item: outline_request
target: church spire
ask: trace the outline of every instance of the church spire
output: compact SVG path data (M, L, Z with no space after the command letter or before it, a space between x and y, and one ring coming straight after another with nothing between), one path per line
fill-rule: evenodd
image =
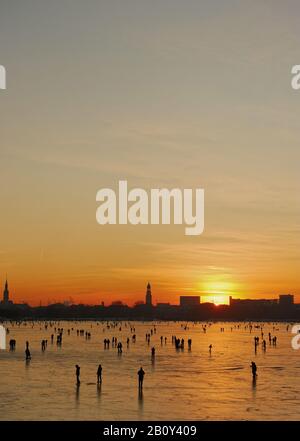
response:
M6 275L6 280L4 289L3 294L3 303L8 303L9 301L9 295L8 284L7 277Z
M148 306L152 306L152 299L151 286L149 282L148 282L147 286L146 297L146 305Z

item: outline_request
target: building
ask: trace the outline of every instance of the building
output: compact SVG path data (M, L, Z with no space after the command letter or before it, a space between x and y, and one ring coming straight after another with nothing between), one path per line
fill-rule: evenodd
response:
M200 304L200 296L180 296L180 306L186 308L190 308L201 305Z
M152 306L152 299L151 286L149 282L148 281L147 287L145 300L145 304L150 307Z
M231 307L234 306L243 306L247 307L254 306L270 306L278 304L278 300L276 299L235 299L230 296L229 299L229 303Z
M4 306L8 306L13 304L14 303L10 300L9 299L9 292L7 278L6 280L3 293L3 301L2 299L1 304Z
M283 295L279 295L279 305L282 307L289 307L293 305L294 305L294 296L290 294L281 294Z
M157 303L157 308L167 308L171 306L170 303Z

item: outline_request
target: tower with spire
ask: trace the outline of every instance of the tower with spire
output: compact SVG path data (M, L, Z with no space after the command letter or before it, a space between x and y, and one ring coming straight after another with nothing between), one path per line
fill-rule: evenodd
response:
M9 293L7 277L6 278L3 294L3 297L2 304L7 305L12 304L12 303L9 299Z
M146 297L145 302L146 306L150 306L151 308L152 304L152 301L151 286L149 282L148 282L147 286Z

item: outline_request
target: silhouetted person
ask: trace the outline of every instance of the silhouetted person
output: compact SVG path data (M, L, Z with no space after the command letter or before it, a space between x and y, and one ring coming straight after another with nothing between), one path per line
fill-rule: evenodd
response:
M256 363L252 361L251 364L251 366L253 378L254 379L255 379L257 375L256 371L257 373L257 368Z
M211 355L212 349L212 344L210 344L209 347L209 352Z
M120 341L117 346L118 352L120 355L122 352L122 344Z
M26 341L26 347L25 352L26 360L30 360L31 358L31 354L29 348L29 343L30 342Z
M101 383L102 381L102 367L100 363L97 370L97 383Z
M31 360L31 354L29 348L26 348L25 352L26 360Z
M138 372L137 375L138 373L139 389L142 389L143 385L143 382L145 373L142 367L141 367Z
M63 333L61 331L57 336L57 346L61 346L62 342L62 337Z
M156 357L155 356L155 347L152 347L151 352L152 358Z
M16 347L16 340L14 339L10 339L9 343L10 349L10 351L14 351Z
M76 367L76 375L77 385L80 385L80 366L78 365L74 366Z

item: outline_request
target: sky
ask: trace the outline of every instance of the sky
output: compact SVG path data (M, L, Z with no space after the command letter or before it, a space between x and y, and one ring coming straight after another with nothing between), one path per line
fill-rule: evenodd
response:
M282 293L292 293L300 303L300 212L299 195L300 125L299 120L300 92L291 89L291 67L300 63L300 5L298 1L144 0L54 0L47 2L32 0L0 0L0 62L7 70L7 91L0 90L0 284L4 285L7 273L12 300L37 304L68 300L78 303L97 304L120 300L130 304L144 299L147 281L151 282L154 302L178 303L180 295L201 295L203 300L225 301L228 297L275 298ZM121 179L127 179L129 188L205 188L205 230L201 236L184 236L184 226L148 225L98 225L96 221L96 193L101 188L116 188Z

